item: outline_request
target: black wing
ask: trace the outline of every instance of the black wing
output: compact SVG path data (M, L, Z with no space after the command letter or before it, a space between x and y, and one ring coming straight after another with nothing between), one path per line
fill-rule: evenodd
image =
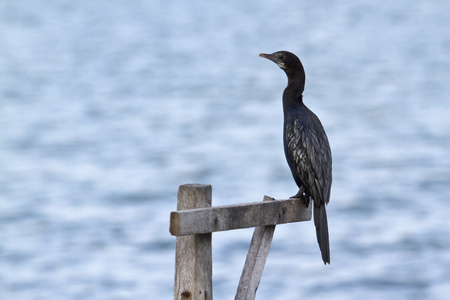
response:
M311 195L317 205L329 202L332 179L332 160L331 151L327 137L322 125L316 115L305 107L306 111L286 119L285 136L285 150L287 160L295 180L298 185L302 184L305 186L307 193Z

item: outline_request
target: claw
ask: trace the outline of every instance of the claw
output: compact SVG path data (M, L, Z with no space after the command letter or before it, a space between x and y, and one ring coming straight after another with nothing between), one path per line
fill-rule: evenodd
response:
M310 195L306 193L305 194L303 198L306 206L307 207L309 207L310 201Z
M296 195L295 195L289 198L304 198L304 193L306 189L305 190L304 186L301 186L299 190Z

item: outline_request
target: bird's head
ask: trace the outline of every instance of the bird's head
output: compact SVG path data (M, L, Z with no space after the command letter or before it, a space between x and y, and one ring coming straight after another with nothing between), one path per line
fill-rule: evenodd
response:
M276 63L280 68L284 70L287 75L289 80L294 79L295 77L301 80L305 81L305 74L303 66L299 58L294 54L290 52L286 51L279 51L271 54L267 54L263 53L259 54L260 57L266 58Z

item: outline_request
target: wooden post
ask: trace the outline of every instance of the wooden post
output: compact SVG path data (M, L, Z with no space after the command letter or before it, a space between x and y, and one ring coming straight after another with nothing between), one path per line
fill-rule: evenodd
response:
M174 300L212 300L212 261L211 236L212 232L252 227L256 226L235 299L240 300L254 300L271 244L276 224L307 221L312 219L312 205L307 205L303 199L290 199L271 201L276 199L265 196L263 202L245 203L232 205L211 207L211 195L212 189L210 185L194 184L187 184L179 186L177 212L171 212L169 232L176 237L176 258Z
M264 226L256 227L255 229L244 266L240 280L235 298L235 300L254 300L256 296L256 292L262 275L273 237L275 229L275 225ZM263 201L273 201L274 199L265 195Z
M175 277L174 300L212 300L212 262L211 233L204 233L185 236L177 236L176 241L176 260ZM208 207L211 207L211 199L212 189L211 185L195 184L187 184L179 186L178 197L177 210L183 210Z

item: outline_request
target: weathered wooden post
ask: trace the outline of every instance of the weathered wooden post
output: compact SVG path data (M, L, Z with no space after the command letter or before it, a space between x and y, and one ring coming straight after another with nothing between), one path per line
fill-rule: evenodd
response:
M176 241L176 262L175 277L174 300L212 300L212 262L211 233L205 233L183 236L177 236ZM186 210L190 209L211 207L212 185L194 184L179 185L177 210Z
M212 266L211 233L242 228L256 227L239 284L235 300L254 300L258 286L260 281L275 229L275 225L295 222L310 221L312 216L312 205L306 205L303 199L291 199L278 200L265 196L263 202L246 203L211 207L211 185L193 184L187 184L179 186L177 211L171 211L169 232L176 237L176 258L174 300L212 300Z

